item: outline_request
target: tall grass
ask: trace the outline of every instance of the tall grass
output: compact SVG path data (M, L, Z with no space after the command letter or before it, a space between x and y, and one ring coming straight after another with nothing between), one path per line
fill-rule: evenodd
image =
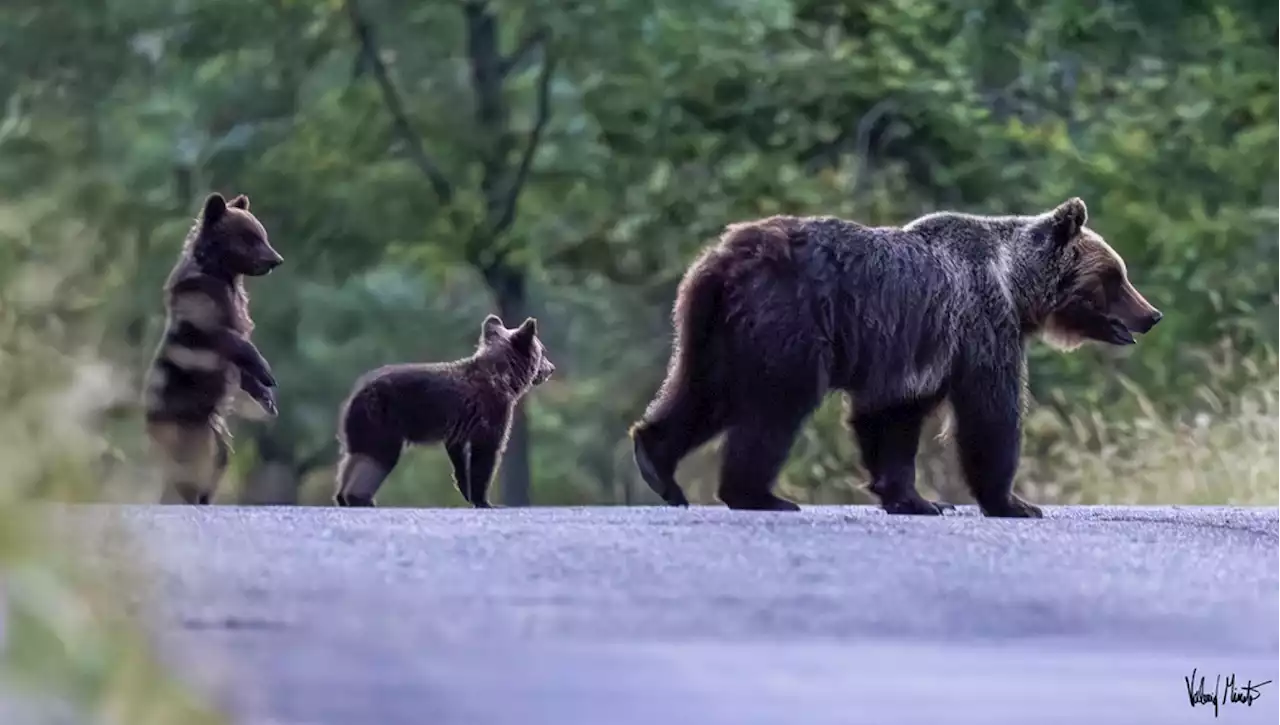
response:
M112 448L101 431L100 417L107 408L133 395L123 375L96 352L101 333L82 312L104 289L104 279L93 270L91 250L100 242L89 230L60 214L56 206L36 203L0 205L0 471L0 612L3 616L3 681L0 685L0 721L119 723L123 725L221 723L221 718L171 677L130 612L127 593L135 591L147 573L113 562L109 572L86 565L88 550L127 552L131 544L127 532L109 518L91 530L66 525L52 501L72 502L102 499L101 463Z
M1237 356L1228 346L1207 354L1208 380L1193 393L1197 404L1178 416L1162 415L1139 387L1126 379L1121 381L1142 412L1133 418L1109 418L1098 412L1063 416L1041 408L1028 420L1028 437L1038 442L1025 458L1020 477L1023 488L1038 500L1066 504L1204 504L1277 506L1280 502L1280 373L1274 353L1254 359Z

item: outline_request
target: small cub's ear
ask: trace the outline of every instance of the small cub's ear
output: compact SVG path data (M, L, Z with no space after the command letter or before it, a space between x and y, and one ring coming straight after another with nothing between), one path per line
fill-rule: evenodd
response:
M250 204L248 197L244 194L240 194L233 198L228 205L248 212Z
M201 217L203 223L206 227L215 223L226 213L226 202L224 198L220 193L214 192L209 195L204 204Z
M536 318L528 317L512 335L512 343L521 346L527 346L531 344L537 333L537 323Z
M1052 214L1052 236L1055 244L1061 246L1077 236L1088 221L1088 212L1084 201L1078 197L1073 197L1055 208Z
M501 318L493 314L488 314L482 323L482 335L487 339L499 334L505 330L505 326Z

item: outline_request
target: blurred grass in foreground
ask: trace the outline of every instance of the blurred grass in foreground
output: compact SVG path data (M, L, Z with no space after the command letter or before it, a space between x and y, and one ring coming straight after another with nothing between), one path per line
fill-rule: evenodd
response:
M224 721L182 689L156 657L146 635L131 616L129 600L146 574L116 560L138 561L138 557L121 557L130 544L119 523L107 521L96 531L63 527L48 508L25 502L34 497L66 502L102 500L100 464L110 449L97 420L106 408L133 394L121 375L94 353L99 332L79 311L103 290L104 279L92 270L93 236L53 208L31 205L0 205L0 468L0 592L3 596L3 679L0 683L0 720L33 725L38 722L117 723L121 725L210 724ZM88 553L102 554L107 548L114 554L111 567L90 568Z

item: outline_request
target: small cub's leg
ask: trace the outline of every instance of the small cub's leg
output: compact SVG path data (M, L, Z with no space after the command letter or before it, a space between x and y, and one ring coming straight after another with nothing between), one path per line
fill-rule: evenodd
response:
M335 504L340 507L376 507L374 496L390 472L390 468L384 466L372 458L359 454L347 454L339 464L338 483L334 498Z
M163 486L160 503L167 504L207 505L226 466L226 456L221 439L211 426L206 424L186 424L174 422L147 423L147 431L153 457L159 464Z
M498 507L488 501L487 492L500 458L501 441L495 437L474 437L469 443L469 456L468 475L470 496L469 501L476 508L493 508Z
M460 443L446 443L445 447L452 465L454 482L466 502L472 502L471 494L469 468L470 470L470 447L468 442Z
M225 429L223 421L219 421L212 429L215 451L213 456L212 463L197 503L201 505L208 505L218 489L227 469L231 452L231 447L228 440L229 432Z

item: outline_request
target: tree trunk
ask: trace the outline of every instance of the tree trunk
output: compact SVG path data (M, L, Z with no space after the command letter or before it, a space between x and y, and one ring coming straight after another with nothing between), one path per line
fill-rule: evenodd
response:
M529 506L532 475L529 447L528 423L523 399L513 412L512 428L507 447L501 462L501 502L508 506ZM498 265L488 271L487 280L495 295L502 319L508 327L515 327L522 323L527 315L526 282L523 272L506 265Z
M279 461L263 460L251 470L240 496L240 503L244 505L297 505L300 481L292 464Z
M258 451L258 460L243 483L239 498L242 505L297 505L301 478L293 448L289 443L280 441L270 432L263 431L254 436Z
M509 506L526 506L530 505L531 469L527 416L522 402L513 411L512 427L508 445L502 464L502 504Z

